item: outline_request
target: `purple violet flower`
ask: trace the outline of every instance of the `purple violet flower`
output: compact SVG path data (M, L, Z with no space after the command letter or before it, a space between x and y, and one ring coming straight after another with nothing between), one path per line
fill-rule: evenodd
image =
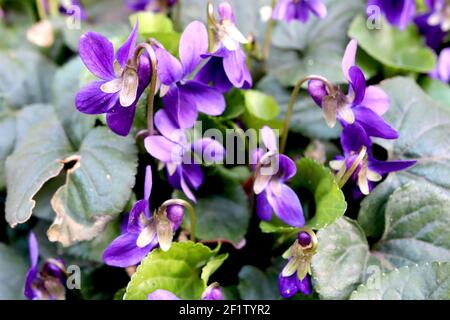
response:
M308 21L310 12L316 16L322 19L326 17L327 13L327 9L324 3L320 0L279 0L272 14L272 18L278 20L283 20L289 22L296 20L305 23Z
M330 127L334 127L338 119L343 127L357 123L365 129L368 136L389 139L398 139L398 132L387 123L381 116L389 110L390 102L388 95L381 89L375 86L370 86L366 88L366 80L364 75L360 68L355 65L357 46L357 40L352 40L347 47L344 56L342 63L342 70L349 82L349 93L346 95L337 88L334 96L328 95L325 84L320 81L314 80L309 82L308 89L309 93L315 102L322 108L326 122Z
M312 292L311 277L310 279L311 269L311 261L312 257L316 252L311 235L303 230L298 235L297 239L294 243L283 256L283 258L288 259L288 262L279 275L278 282L279 291L281 296L286 299L293 297L299 292L305 295L310 295Z
M270 221L272 217L272 211L284 222L292 226L297 227L303 226L305 221L301 204L297 194L288 186L284 184L296 174L296 165L291 159L284 155L279 154L277 139L272 129L268 127L264 127L260 131L264 145L268 149L268 153L261 149L257 149L252 155L255 173L255 179L253 189L256 195L256 211L259 218L265 221Z
M137 102L147 86L150 82L151 76L150 62L147 55L141 55L138 71L129 65L129 60L133 56L136 44L138 26L137 22L127 41L119 48L114 59L114 49L112 43L100 34L93 32L87 32L80 39L80 56L89 71L101 79L90 83L79 91L76 97L76 107L80 112L88 114L101 114L106 113L106 120L108 125L112 131L119 135L126 136L130 131L133 121L136 109Z
M176 4L177 0L125 0L125 2L128 8L133 11L137 12L138 11L150 11L159 12L163 10L161 9L169 8Z
M130 213L126 232L121 235L112 242L106 249L103 255L103 259L107 265L125 268L139 264L142 259L150 252L158 246L164 251L169 250L172 242L173 236L176 231L180 226L183 219L183 212L180 212L179 206L171 206L163 214L157 213L151 216L150 207L150 197L152 186L152 174L151 167L147 165L146 172L144 190L144 199L137 202L133 207Z
M375 183L381 181L384 175L393 172L405 170L416 164L416 161L380 161L374 158L371 153L372 143L370 139L366 134L365 129L360 125L356 123L353 125L345 127L341 136L341 143L345 154L336 158L336 160L330 162L330 167L338 172L342 174L356 165L357 166L352 175L351 180L356 183L360 192L364 195L368 195L374 187Z
M31 264L31 266L27 273L25 283L24 293L25 297L31 300L65 300L65 285L66 273L64 263L62 259L50 259L46 260L40 272L38 271L39 249L37 240L33 232L29 234L29 249Z
M87 20L87 15L85 10L79 0L60 0L60 4L59 9L60 13L61 13L67 16L77 15L76 18L78 18L82 20L83 21Z
M222 2L219 6L218 11L221 19L219 24L213 25L216 29L216 41L213 53L203 54L202 58L210 58L204 66L198 73L195 79L206 84L212 83L220 92L228 92L233 86L242 89L250 89L253 83L251 75L247 65L246 53L242 50L241 45L247 43L247 40L237 28L235 24L236 20L232 7L228 2Z
M425 36L427 45L435 50L438 50L444 39L450 30L450 4L444 0L425 0L425 4L428 6L429 10L427 13L418 16L415 20L421 34Z
M191 158L192 155L198 155L204 160L209 163L217 163L223 160L225 153L223 146L218 142L210 138L201 139L192 143L189 142L185 130L181 129L171 118L166 110L159 110L155 116L155 124L161 135L148 136L145 140L145 145L146 149L152 156L165 164L167 170L169 183L176 189L182 190L188 198L195 202L196 199L191 189L197 190L201 185L203 181L203 174L198 163Z
M447 48L442 50L439 56L437 65L435 70L433 70L430 74L431 77L442 82L446 84L450 82L450 48Z
M397 27L402 30L403 30L413 21L416 10L416 5L415 0L369 0L367 8L369 10L371 6L375 6L379 7L381 11L385 16L388 22L392 25ZM373 13L368 11L367 14L371 14Z
M147 295L147 300L154 300L158 301L158 300L162 301L167 300L181 300L180 298L168 290L159 289Z
M225 109L225 100L222 94L216 89L196 80L189 80L189 78L197 68L202 60L202 55L208 52L208 33L204 24L198 21L194 21L187 26L181 37L179 47L179 54L181 62L164 49L160 44L156 43L153 46L155 50L158 61L158 74L161 85L161 92L166 109L171 118L183 129L192 128L200 112L213 116L221 115Z

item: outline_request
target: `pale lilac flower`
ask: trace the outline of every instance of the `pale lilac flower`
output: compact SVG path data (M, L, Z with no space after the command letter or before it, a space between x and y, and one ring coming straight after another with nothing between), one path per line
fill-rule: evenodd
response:
M447 48L442 50L439 56L437 65L435 70L432 71L430 75L433 78L439 80L444 83L446 83L446 84L450 82L450 48Z

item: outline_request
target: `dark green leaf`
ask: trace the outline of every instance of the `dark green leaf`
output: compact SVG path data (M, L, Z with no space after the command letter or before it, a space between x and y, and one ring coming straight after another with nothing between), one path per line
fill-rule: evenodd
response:
M0 243L0 300L20 300L24 299L23 291L25 280L25 278L29 264L29 262L18 252L2 243Z
M278 286L278 274L274 271L264 272L257 268L252 266L244 266L239 274L239 279L240 281L238 286L240 297L244 300L275 300L279 299Z
M422 81L421 85L425 92L426 92L435 100L441 104L449 109L450 109L450 88L448 84L445 84L437 80L427 77Z
M418 32L416 27L412 24L404 30L400 30L384 21L381 28L369 29L366 24L367 19L363 16L359 16L353 22L349 31L349 36L357 40L359 45L371 56L382 63L386 66L406 71L425 73L433 70L436 64L436 56L430 48L425 47L422 39Z

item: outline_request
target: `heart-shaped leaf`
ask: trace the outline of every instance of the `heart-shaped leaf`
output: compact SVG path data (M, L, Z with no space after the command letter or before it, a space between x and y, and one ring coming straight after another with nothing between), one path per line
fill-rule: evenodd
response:
M15 152L6 160L7 173L8 195L5 208L7 221L13 226L27 221L31 216L35 203L34 197L47 181L59 175L65 165L69 165L65 184L58 189L51 201L52 207L57 216L49 232L50 239L68 245L80 240L88 240L94 237L110 219L112 215L119 213L125 205L131 194L131 190L134 184L137 163L135 146L132 139L119 137L102 127L91 130L77 150L71 145L53 107L38 105L26 108L18 114L18 133L19 139Z
M322 299L347 299L353 291L364 279L364 274L367 262L369 258L369 247L365 235L363 231L356 221L351 220L347 217L343 217L335 223L318 232L318 253L313 257L312 264L313 277L315 285L315 289L319 294Z
M352 300L450 300L450 262L443 263L433 262L394 270L386 274L376 274L369 279L371 285L361 285L351 296Z
M257 268L253 266L244 266L239 274L239 283L238 287L240 296L243 300L276 300L280 298L278 291L278 274L273 270L266 272L264 272Z
M385 65L394 68L406 71L425 73L433 70L436 64L436 56L432 50L424 45L423 41L416 28L412 23L406 30L401 30L389 25L385 20L379 28L368 29L366 21L368 20L362 16L358 16L353 22L350 27L349 36L357 40L359 45L371 56Z
M206 282L199 277L202 271L209 261L214 258L216 252L201 244L190 242L173 243L169 251L165 252L159 249L152 251L140 264L128 285L124 299L127 300L146 300L148 295L158 289L166 290L171 292L181 299L198 300L207 286Z

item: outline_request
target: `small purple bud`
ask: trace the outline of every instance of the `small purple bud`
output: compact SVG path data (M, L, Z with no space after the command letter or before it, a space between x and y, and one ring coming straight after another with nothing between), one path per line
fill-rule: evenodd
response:
M312 241L311 235L306 232L303 231L298 234L298 239L299 243L302 247L306 247L310 245Z
M305 275L307 276L302 280L299 280L296 274L295 276L296 286L301 293L305 295L309 295L312 294L312 289L311 280L309 275Z
M308 82L308 91L311 97L317 105L322 106L322 102L324 97L328 95L325 84L321 81L317 80L313 80Z
M232 22L235 23L235 17L232 6L227 2L223 2L219 5L218 10L220 18L221 16L221 21L227 20Z
M178 229L181 225L183 221L184 215L184 207L179 205L172 205L167 208L167 216L173 225L173 231L178 230Z
M207 287L202 295L202 300L223 300L223 294L221 288L217 285L219 284L215 283Z
M296 295L298 291L297 282L296 284L297 275L295 274L289 277L283 277L281 273L280 274L278 278L278 282L279 292L282 297L286 299L290 298Z

